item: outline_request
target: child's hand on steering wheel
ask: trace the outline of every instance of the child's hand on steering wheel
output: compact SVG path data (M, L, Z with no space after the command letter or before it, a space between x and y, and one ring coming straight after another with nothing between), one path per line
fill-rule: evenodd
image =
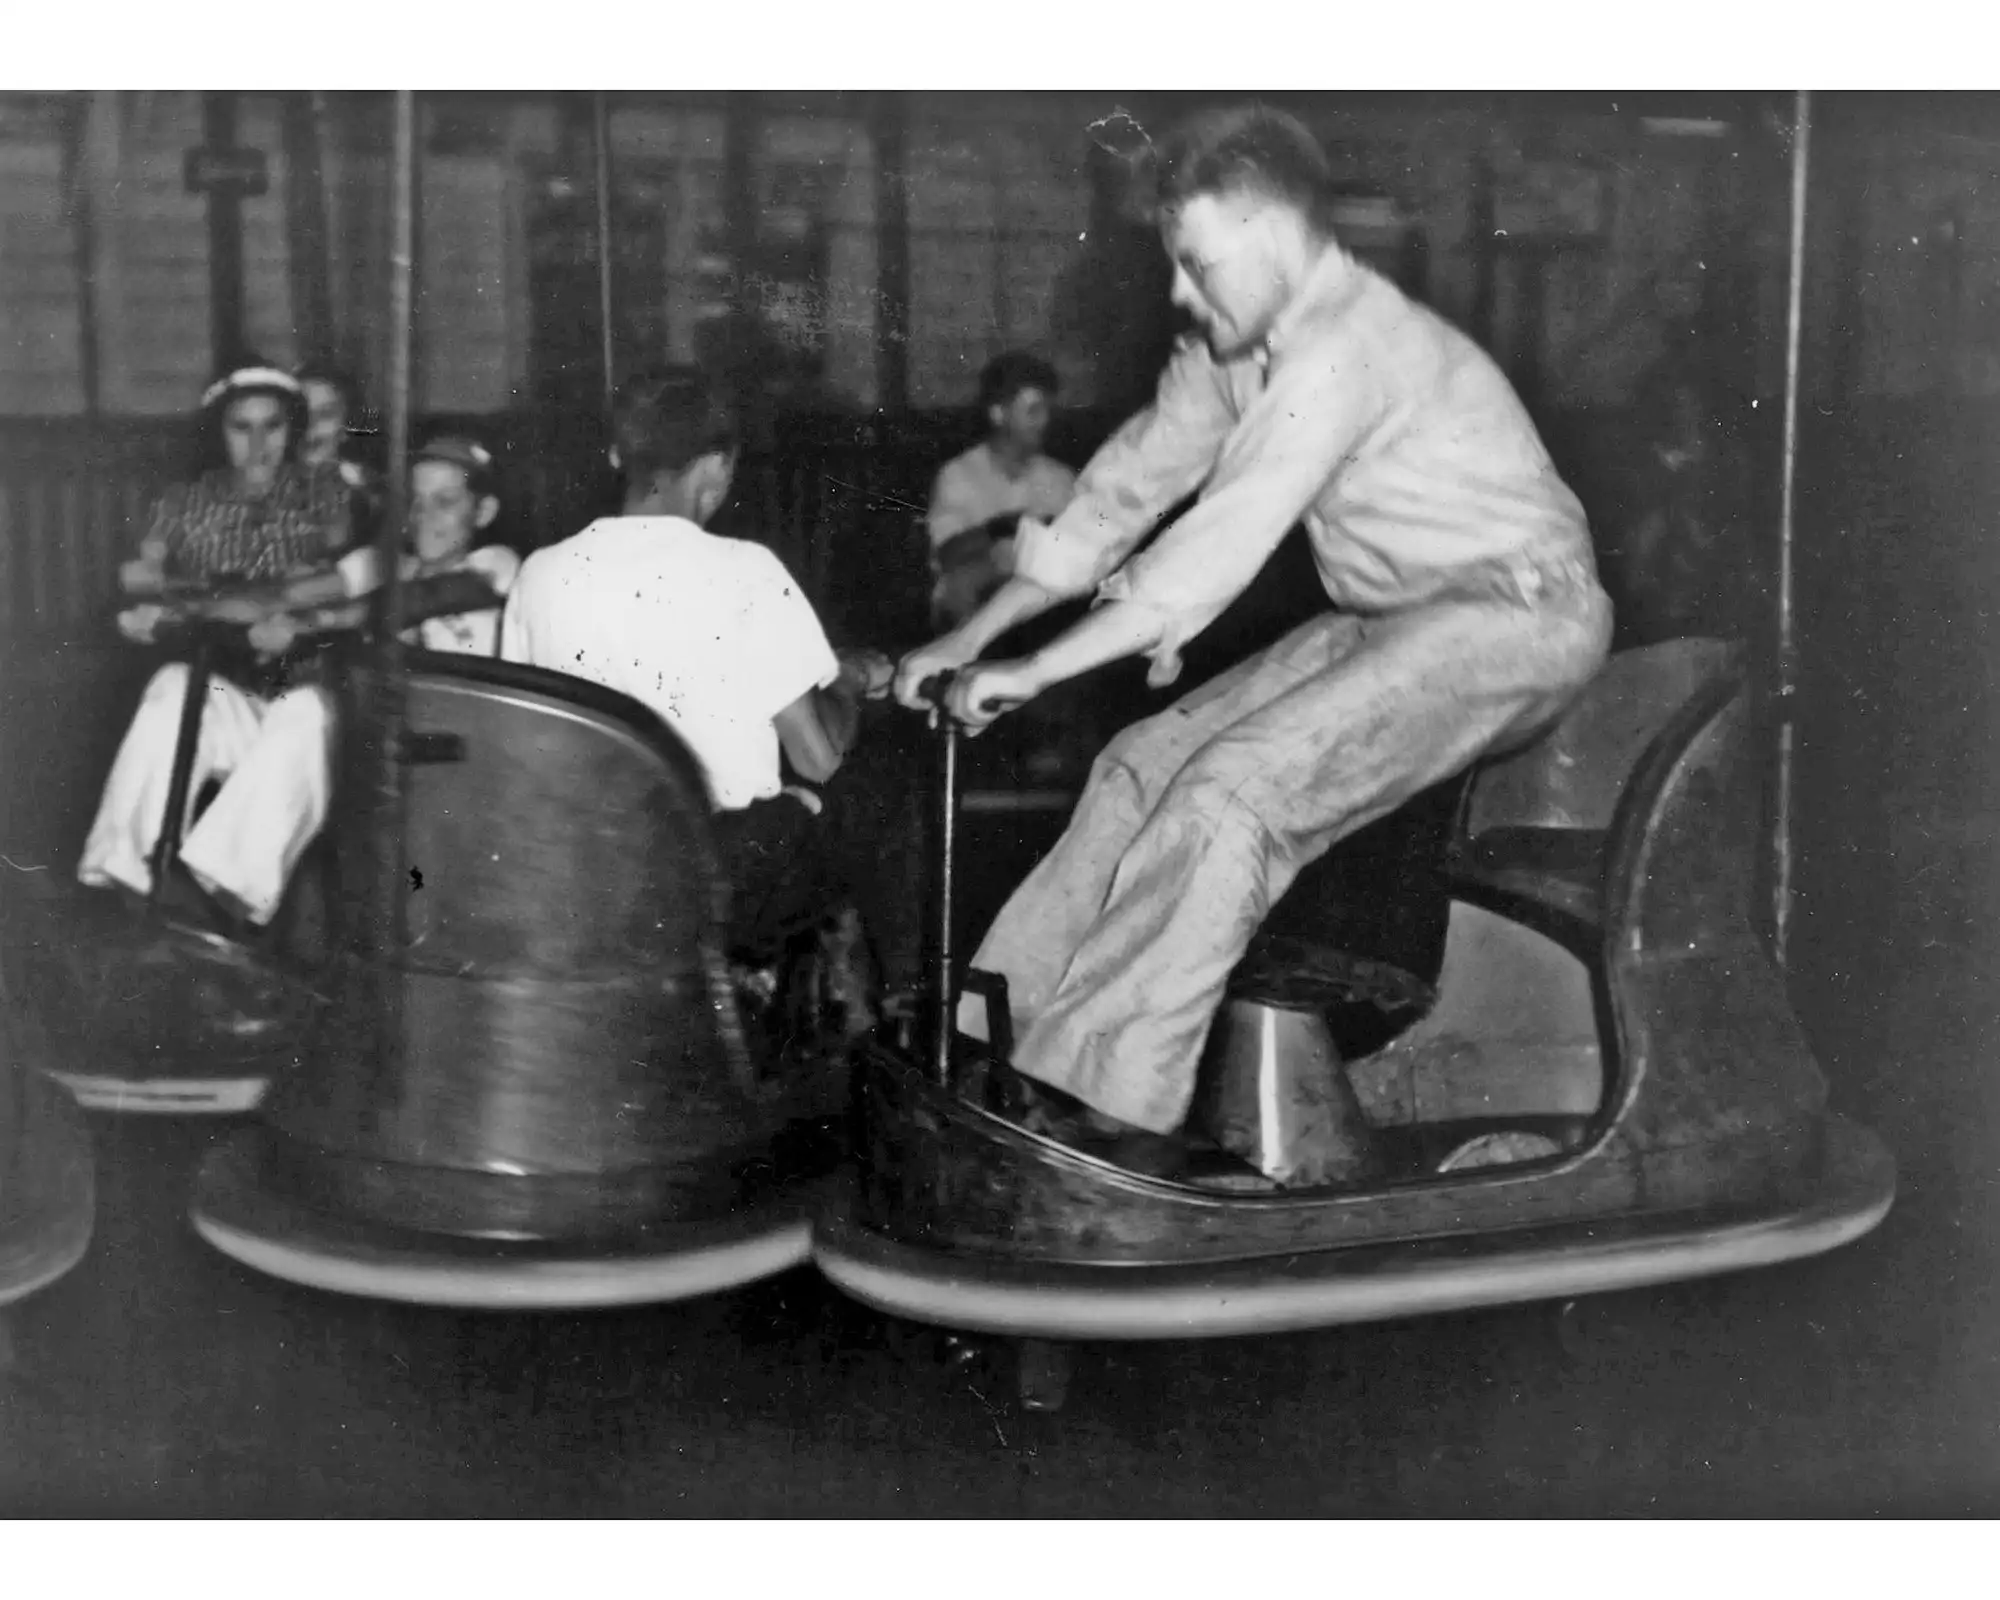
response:
M153 642L159 625L165 615L165 608L157 604L148 603L127 608L118 614L117 623L121 635L135 643L148 644Z
M247 637L250 645L263 657L275 657L289 651L301 632L297 619L287 613L277 613L260 618L250 627Z
M1029 661L1019 660L981 663L960 669L952 680L945 697L945 710L970 733L980 732L1005 712L1033 699L1045 687Z
M210 621L247 626L266 621L272 614L270 601L256 597L244 595L226 595L200 602L195 613Z

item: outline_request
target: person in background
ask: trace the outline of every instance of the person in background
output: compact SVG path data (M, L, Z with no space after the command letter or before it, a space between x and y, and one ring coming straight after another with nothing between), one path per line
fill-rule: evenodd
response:
M290 374L253 359L221 375L202 395L203 418L224 463L165 493L153 508L136 557L120 569L120 587L135 603L120 613L119 628L131 640L150 643L167 614L249 625L284 607L324 603L346 595L338 560L351 545L349 493L336 468L297 460L305 423L302 387ZM154 889L150 856L160 834L188 681L187 666L173 662L154 673L116 756L79 863L78 877L85 885L147 895ZM309 711L280 660L221 663L211 675L198 734L190 800L208 778L235 772L263 739ZM200 859L238 827L234 805L217 800L188 833L181 859Z
M1751 495L1748 454L1722 406L1710 398L1710 385L1692 371L1670 367L1645 385L1647 403L1634 514L1628 518L1607 569L1617 585L1619 647L1627 648L1690 635L1752 638L1768 604L1769 574L1762 569L1757 542L1745 536Z
M451 433L430 439L411 459L409 542L399 577L411 587L407 609L421 614L402 634L405 642L435 651L490 657L499 656L501 610L518 574L521 559L505 543L479 541L493 527L501 508L493 455L474 438ZM250 643L272 653L284 651L298 636L359 628L367 621L367 597L380 587L378 551L364 546L343 559L339 568L349 596L343 603L276 614L251 630Z
M754 965L850 900L865 901L885 877L884 859L922 832L906 820L875 815L877 792L852 783L844 770L859 734L861 701L886 696L893 666L877 652L834 653L811 605L774 553L759 544L713 535L705 527L731 493L738 448L737 417L697 370L673 369L630 382L616 404L612 460L624 478L623 510L528 558L508 602L502 628L502 658L594 681L647 705L686 742L704 772L734 912L727 936L732 955ZM863 920L874 928L898 909L862 905ZM904 784L893 798L906 801L914 786Z
M1058 377L1052 365L1031 354L1010 351L991 360L981 374L978 403L988 431L985 440L947 463L937 474L931 494L927 523L936 582L932 610L941 625L955 626L1000 584L1011 569L1014 522L1024 513L1048 521L1067 507L1075 489L1076 473L1042 451L1058 390Z
M326 363L307 363L296 373L305 402L306 424L299 458L309 466L336 466L355 499L356 528L371 535L384 504L380 475L354 452L354 425L363 408L359 386L347 372Z

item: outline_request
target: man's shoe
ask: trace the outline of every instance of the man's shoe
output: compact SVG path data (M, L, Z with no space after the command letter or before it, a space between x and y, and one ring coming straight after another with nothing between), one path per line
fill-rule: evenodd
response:
M1130 1171L1163 1178L1176 1176L1187 1168L1190 1154L1182 1140L1172 1134L1159 1134L1122 1122L1066 1093L1025 1077L1013 1068L995 1065L994 1076L1001 1081L1000 1098L1011 1105L1000 1113L1025 1130Z

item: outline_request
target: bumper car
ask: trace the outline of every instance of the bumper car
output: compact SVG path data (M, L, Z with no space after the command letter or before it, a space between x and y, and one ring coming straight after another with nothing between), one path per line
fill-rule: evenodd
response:
M814 1237L818 1268L845 1292L882 1311L955 1330L1031 1341L1022 1380L1051 1359L1042 1341L1190 1338L1266 1333L1593 1294L1774 1264L1836 1248L1869 1232L1893 1203L1894 1163L1872 1133L1827 1110L1826 1089L1752 915L1759 803L1744 665L1732 646L1681 640L1615 655L1556 725L1528 747L1484 762L1463 779L1442 854L1450 912L1435 980L1360 957L1337 937L1252 946L1212 1027L1178 1168L1158 1177L1109 1151L1066 1145L1021 1126L970 1042L954 1036L955 994L937 993L931 1037L919 1048L873 1043L856 1064L854 1180ZM986 996L997 1055L1006 1056L1003 986L975 971L964 987ZM945 728L945 900L949 901L953 755Z
M788 1070L745 1024L722 939L728 911L699 764L672 732L639 704L581 681L518 665L410 651L400 661L364 658L342 677L331 840L336 877L325 1016L249 1124L213 1151L198 1177L191 1220L208 1243L252 1269L322 1290L461 1309L528 1310L656 1303L723 1290L806 1262L815 1187L829 1145L814 1130L837 1120L847 1088L841 1071Z
M4 1049L8 1034L0 1034L0 1308L50 1285L74 1267L87 1250L94 1226L94 1161L87 1133L70 1098L23 1063L18 1054ZM19 1001L0 974L0 1004L12 1020ZM0 1337L0 1357L5 1355L4 1339Z
M257 1105L273 1073L294 1063L321 1010L311 951L288 938L317 889L309 858L274 930L256 931L230 922L193 886L178 858L185 829L213 793L191 792L208 682L220 663L243 651L242 628L185 622L168 626L171 649L189 668L162 825L150 862L153 886L148 896L78 885L65 862L13 898L3 927L5 964L23 1004L14 1018L16 1050L88 1109L114 1113L241 1114Z

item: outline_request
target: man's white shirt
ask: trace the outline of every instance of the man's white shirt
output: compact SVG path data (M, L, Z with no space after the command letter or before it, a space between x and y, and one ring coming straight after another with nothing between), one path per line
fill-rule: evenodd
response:
M715 808L734 811L781 792L780 751L773 717L804 694L835 682L840 668L812 607L777 557L763 546L710 534L693 522L672 517L616 517L597 520L576 536L530 555L514 584L502 624L502 657L587 679L645 703L686 741L705 770Z
M934 481L928 524L933 551L956 536L1006 514L1023 513L1047 522L1062 514L1074 496L1077 476L1071 469L1045 455L1035 455L1017 475L1000 467L989 444L981 443L943 465Z

